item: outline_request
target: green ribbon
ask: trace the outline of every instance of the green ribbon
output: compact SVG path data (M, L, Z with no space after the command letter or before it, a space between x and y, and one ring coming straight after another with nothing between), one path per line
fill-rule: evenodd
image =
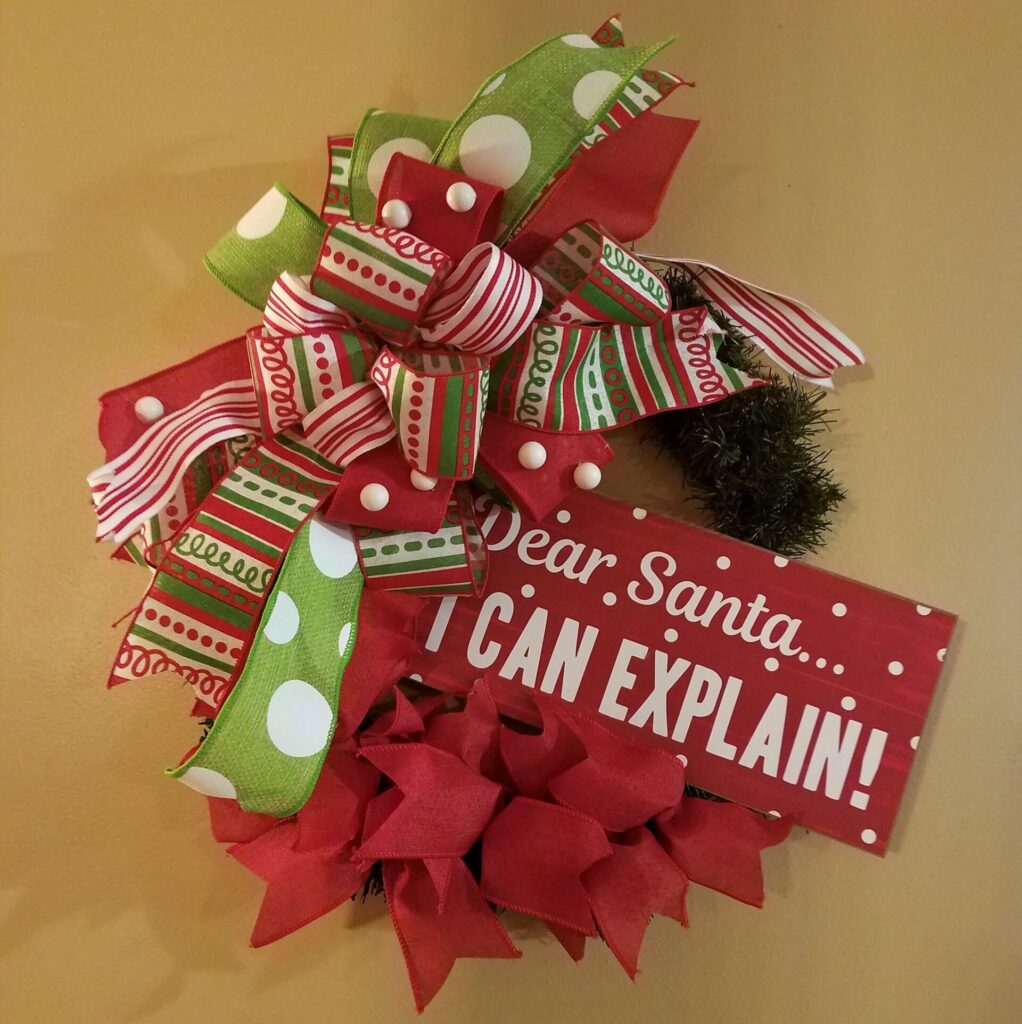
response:
M340 681L355 645L363 579L352 534L347 527L328 524L314 517L300 530L283 563L243 671L197 752L168 774L208 796L235 797L244 810L281 817L292 815L308 800L319 774L335 728Z
M349 179L349 215L361 224L376 224L376 209L379 190L389 160L397 151L427 163L450 126L450 122L425 116L386 112L371 109L362 120L352 145Z
M315 268L327 224L277 182L204 257L204 265L225 286L251 305L263 310L272 284L281 273L290 272L299 275L310 275Z
M602 47L585 35L568 35L548 40L488 79L453 124L434 153L433 162L505 189L500 244L505 240L555 173L568 162L589 130L598 123L623 92L632 76L673 39L646 47Z

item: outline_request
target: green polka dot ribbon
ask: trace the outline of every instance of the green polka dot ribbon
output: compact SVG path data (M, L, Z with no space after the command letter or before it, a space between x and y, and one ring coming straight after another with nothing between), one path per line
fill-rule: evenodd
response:
M556 323L591 323L654 324L670 310L670 299L662 280L593 223L586 223L569 230L546 251L534 269L544 291L543 319Z
M215 720L207 737L191 757L167 773L208 796L236 798L244 810L281 817L292 815L305 803L319 774L334 731L341 680L355 645L363 579L351 530L313 518L300 530L284 561L242 673Z
M353 140L347 174L348 211L353 219L365 224L375 223L377 199L387 165L394 154L399 152L413 158L427 162L450 126L450 122L423 116L387 112L371 109L364 118Z
M265 306L272 284L281 273L289 272L298 275L312 274L327 226L320 218L278 183L265 194L205 256L204 263L208 270L229 289L251 305L261 310Z
M432 156L435 163L505 189L500 241L505 240L555 173L567 163L591 128L598 124L645 63L672 40L646 47L603 47L583 33L548 40L490 78L450 128Z

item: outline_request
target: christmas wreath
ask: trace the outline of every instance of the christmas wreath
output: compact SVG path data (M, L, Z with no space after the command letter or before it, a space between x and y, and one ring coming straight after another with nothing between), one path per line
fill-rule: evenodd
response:
M617 661L599 709L576 700L596 635L567 617L551 653L538 616L516 623L498 524L545 523L516 541L520 565L544 567L539 587L584 586L619 560L556 533L591 518L622 519L627 544L681 527L590 495L613 453L603 434L640 420L681 465L719 531L771 550L754 555L778 566L819 544L841 493L815 437L827 420L818 399L836 369L862 363L859 348L812 308L697 260L641 256L627 246L651 228L670 177L698 123L653 112L660 99L689 82L646 66L664 46L625 47L617 18L594 33L554 37L490 77L454 121L369 110L355 133L330 136L328 180L319 214L275 184L205 256L208 270L263 317L248 333L102 397L99 433L108 461L89 476L100 537L153 576L117 650L109 684L174 672L192 687L203 739L168 774L208 797L213 836L267 884L251 943L271 943L361 893L384 893L420 1011L441 987L456 957L519 957L499 918L504 909L538 917L576 960L590 938L601 937L631 977L651 914L685 921L686 886L700 883L756 907L764 900L759 851L784 839L796 819L845 838L841 824L793 805L779 813L701 765L690 730L738 691L706 667L669 728L667 693L691 662L667 657L643 706L626 709L629 661ZM677 584L668 597L676 618L723 630L797 665L811 657L793 641L801 620L750 601L740 628L722 589L710 611L682 603ZM889 733L865 735L855 807L864 806ZM463 608L506 630L504 645L472 633L467 661L456 648ZM831 789L837 756L819 743L796 765ZM950 619L924 611L919 647L945 646ZM772 737L757 730L744 755L769 774ZM515 580L516 595L540 601L536 584ZM862 830L860 844L883 845L875 830ZM725 571L736 555L720 554L711 570Z

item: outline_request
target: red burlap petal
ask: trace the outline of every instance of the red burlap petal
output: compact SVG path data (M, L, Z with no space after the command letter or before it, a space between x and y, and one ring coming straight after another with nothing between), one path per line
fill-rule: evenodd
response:
M436 715L429 722L425 738L427 743L455 755L481 775L496 781L501 780L498 712L488 685L480 679L468 697L464 708L457 712Z
M491 818L501 793L500 786L484 778L453 755L421 743L410 743L363 747L360 753L395 782L404 797L387 818L363 843L357 852L359 861L383 859L461 856L469 850Z
M386 897L393 924L402 948L417 1009L420 1013L437 993L449 974L455 960L463 957L516 958L521 955L482 898L474 880L461 860L453 859L444 907L440 910L434 883L424 865L415 861L385 862L383 871Z
M570 717L565 720L585 746L587 757L549 782L550 793L561 803L594 818L610 832L620 832L643 824L659 813L677 805L684 791L684 768L677 759L665 751L628 742L614 735L601 726L586 719Z
M415 620L425 604L421 598L400 592L363 590L359 613L357 641L341 682L336 735L340 739L350 736L357 730L371 707L402 677L410 660L420 649L414 636Z
M393 691L395 702L394 708L381 713L359 736L360 743L370 745L386 740L401 737L420 736L425 727L420 707L409 700L395 684Z
M354 743L349 740L347 744L335 743L328 753L322 770L312 794L306 804L297 812L298 836L295 849L303 852L325 848L337 849L359 841L367 803L379 788L380 773L374 766L358 756Z
M647 828L641 827L612 845L613 855L598 862L586 871L582 878L601 934L626 972L634 979L642 940L652 914L670 917L686 925L685 898L688 883L684 874L659 844Z
M595 936L596 932L588 900L580 879L581 874L594 863L612 852L603 827L594 820L571 810L525 797L516 797L488 826L483 838L481 890L486 900L590 936Z
M523 795L541 799L549 797L548 783L550 779L561 774L585 758L585 749L575 735L546 703L542 702L537 706L543 722L543 731L538 734L520 732L505 725L500 730L500 748L505 767L517 790Z
M578 962L584 958L586 943L586 935L552 922L546 922L547 927L559 943L569 955L573 961Z
M244 811L235 799L216 798L211 797L207 799L211 829L214 839L220 843L244 843L281 824L282 820L271 816Z
M759 851L784 841L794 822L789 818L769 820L741 805L688 797L676 811L663 814L656 819L655 830L665 850L691 881L713 889L749 905L762 907L764 899L764 888Z
M268 883L251 938L251 944L256 947L268 944L300 928L348 900L364 882L366 873L351 862L346 851L323 849L300 853L293 848L299 827L293 822L286 823L247 843L234 846L227 852Z

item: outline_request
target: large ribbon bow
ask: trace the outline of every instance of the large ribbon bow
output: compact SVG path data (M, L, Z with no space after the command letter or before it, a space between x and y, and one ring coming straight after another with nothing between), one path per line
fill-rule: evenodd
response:
M277 184L207 253L206 265L230 290L263 312L262 325L177 367L104 396L100 430L110 460L90 476L101 538L117 541L121 556L151 565L156 573L118 651L110 683L174 670L196 688L201 713L219 714L204 744L172 773L210 795L236 797L248 809L283 817L301 807L316 781L334 729L341 676L365 662L363 589L443 594L479 593L485 583L486 557L469 481L541 518L575 487L594 488L612 454L601 433L662 411L708 404L761 384L718 359L719 329L704 306L673 311L662 279L624 245L651 227L666 185L697 123L651 112L682 80L644 67L661 46L628 48L614 20L594 34L555 37L491 77L454 122L370 110L355 133L329 138L329 183L318 215ZM693 261L680 261L718 307L786 368L825 383L835 367L863 361L853 343L806 306Z

